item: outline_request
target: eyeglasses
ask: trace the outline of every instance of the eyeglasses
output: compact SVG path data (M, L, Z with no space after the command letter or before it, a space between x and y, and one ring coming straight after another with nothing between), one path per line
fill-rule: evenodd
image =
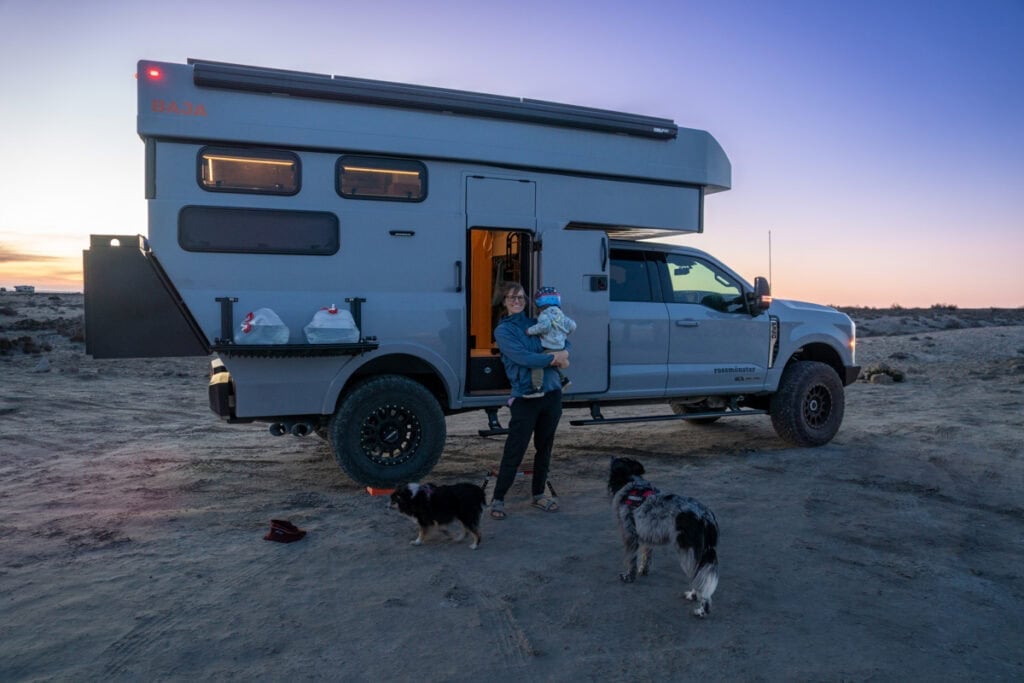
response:
M505 297L506 301L519 302L525 302L526 298L524 295L511 295Z

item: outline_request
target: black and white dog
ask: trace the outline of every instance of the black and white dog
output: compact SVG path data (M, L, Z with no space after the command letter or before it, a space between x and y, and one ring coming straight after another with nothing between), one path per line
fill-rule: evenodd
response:
M390 496L390 507L397 507L400 512L418 524L419 533L411 545L421 545L432 527L441 527L447 534L447 527L456 521L460 522L463 529L455 541L463 541L467 531L472 538L471 548L476 550L482 539L479 528L482 512L485 506L486 495L483 487L468 483L457 483L453 485L443 485L411 483L399 486Z
M675 494L662 494L642 476L645 472L641 462L628 458L611 458L608 489L613 496L612 507L621 531L625 552L625 571L619 578L626 583L633 582L638 574L647 575L650 567L652 546L675 543L680 564L690 583L690 589L685 594L686 599L698 602L692 614L704 618L710 613L711 598L717 587L719 578L716 548L719 532L717 521L711 510L697 500Z

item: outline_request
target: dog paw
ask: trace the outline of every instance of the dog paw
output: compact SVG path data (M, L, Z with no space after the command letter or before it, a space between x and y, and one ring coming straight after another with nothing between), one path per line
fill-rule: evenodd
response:
M417 546L421 545L422 544L422 540L418 538L410 542L410 545Z
M469 548L474 550L478 548L479 546L479 544L478 543L474 543L469 546Z
M624 583L633 583L635 580L635 575L630 573L620 573L619 576L620 581Z
M693 610L692 614L697 617L702 619L707 617L709 613L703 605Z
M688 590L684 594L685 599L689 601L696 601L697 597L696 591L692 590Z
M638 570L638 575L641 576L648 576L649 572L649 568L647 567L643 567Z

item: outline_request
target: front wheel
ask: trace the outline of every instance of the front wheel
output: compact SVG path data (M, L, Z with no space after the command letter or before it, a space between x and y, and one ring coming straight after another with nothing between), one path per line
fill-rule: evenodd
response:
M417 481L429 473L440 458L446 438L446 426L444 416L437 399L422 385L406 377L395 375L385 375L368 380L357 386L344 397L328 426L331 446L339 466L354 480L364 485L390 487L400 483Z
M839 377L831 367L823 363L814 361L799 361L791 364L784 370L777 392L772 396L770 410L773 427L782 439L796 446L809 447L819 446L829 442L836 434L843 419L845 403L844 389Z

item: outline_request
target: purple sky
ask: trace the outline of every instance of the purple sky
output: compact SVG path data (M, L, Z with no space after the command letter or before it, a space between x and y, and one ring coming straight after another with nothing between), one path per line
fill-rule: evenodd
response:
M91 233L145 233L142 144L135 133L135 62L143 58L183 63L188 57L406 82L556 101L672 118L681 126L707 129L719 140L733 163L733 188L706 201L706 233L682 239L711 252L746 276L768 274L768 232L772 235L772 274L775 295L841 305L1024 306L1024 2L1017 0L966 2L535 2L500 3L395 1L386 3L228 1L215 3L0 1L0 83L3 93L0 179L0 285L80 290L80 255Z

